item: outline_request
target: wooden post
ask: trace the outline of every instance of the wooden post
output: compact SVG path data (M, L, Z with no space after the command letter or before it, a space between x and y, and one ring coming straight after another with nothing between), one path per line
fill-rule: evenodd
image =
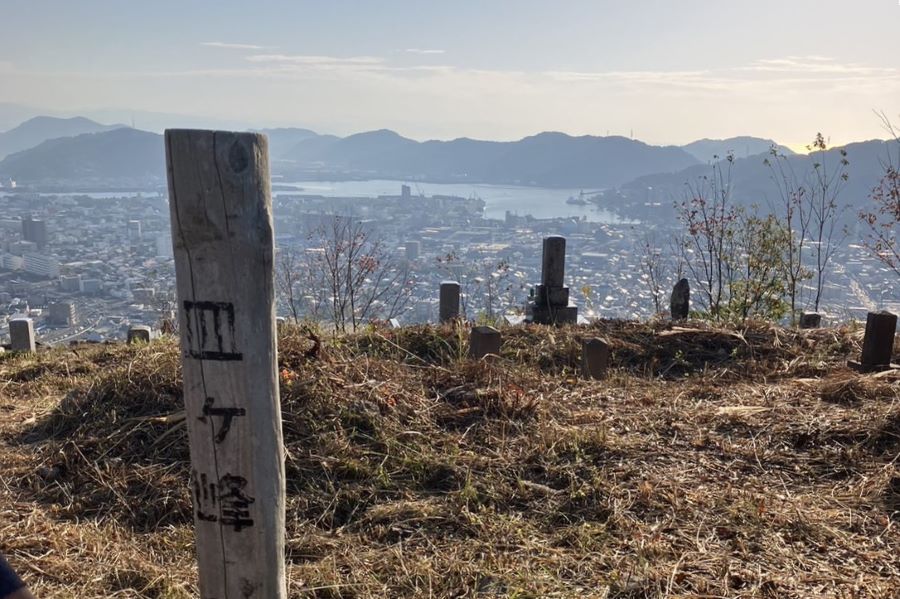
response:
M165 139L183 361L184 393L192 468L190 485L193 499L201 597L205 599L286 598L284 551L285 505L284 455L278 385L274 286L272 205L269 179L267 138L260 134L167 129Z

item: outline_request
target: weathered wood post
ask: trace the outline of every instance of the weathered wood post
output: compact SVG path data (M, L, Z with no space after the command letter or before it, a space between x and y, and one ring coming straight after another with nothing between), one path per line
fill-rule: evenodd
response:
M274 288L272 207L269 177L267 139L260 134L168 129L165 136L183 362L184 393L192 468L191 479L201 595L202 599L285 598L284 530L285 510L284 456L278 385Z
M35 333L32 319L27 317L16 317L9 320L9 330L11 342L11 350L19 352L34 353L36 350L36 344Z
M862 372L868 372L890 369L894 340L898 319L897 315L885 311L868 313L860 362L850 362L850 366Z
M473 328L470 334L468 355L470 359L479 360L491 355L499 356L502 344L502 337L500 332L495 328L488 326L479 326Z
M459 318L460 312L460 285L457 281L441 281L439 296L439 319L441 323L449 322Z
M130 327L127 333L127 344L142 343L149 343L151 339L151 327L144 325L136 325L131 327Z
M583 339L582 348L582 366L583 376L588 379L593 379L597 380L605 378L607 373L610 355L610 351L609 344L604 340L599 338Z

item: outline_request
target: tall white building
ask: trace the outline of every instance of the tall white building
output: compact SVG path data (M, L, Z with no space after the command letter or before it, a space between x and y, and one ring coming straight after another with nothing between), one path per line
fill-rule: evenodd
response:
M137 220L128 220L128 235L129 241L134 242L140 241L142 236L142 232L141 221Z
M59 261L55 258L44 254L32 253L25 253L23 257L24 261L24 270L29 273L46 278L55 278L59 277L60 271Z
M21 270L24 266L24 260L22 257L11 254L0 255L0 266L5 270Z
M174 257L172 241L172 235L162 234L156 237L156 257L162 259L173 259Z

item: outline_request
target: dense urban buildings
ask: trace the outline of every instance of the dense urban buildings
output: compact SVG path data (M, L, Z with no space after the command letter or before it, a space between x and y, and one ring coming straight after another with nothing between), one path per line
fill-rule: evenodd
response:
M508 212L503 220L484 218L484 202L477 198L414 195L409 186L399 186L397 196L337 198L297 193L278 193L275 198L276 242L279 252L292 251L304 255L323 251L314 230L337 213L363 222L367 231L381 242L393 267L407 270L412 292L407 307L397 318L402 323L437 321L438 286L443 279L460 281L464 315L471 320L522 316L530 290L540 279L542 238L558 234L567 237L566 283L584 318L633 318L650 316L654 306L647 281L639 266L638 240L649 229L661 240L676 234L660 225L592 222L584 218L537 219ZM131 325L158 326L173 316L174 276L168 202L163 193L110 197L116 194L55 195L6 192L0 198L0 339L8 339L8 319L25 313L33 317L40 343L65 343L73 339L102 340L123 338ZM825 312L833 322L864 316L866 310L883 307L899 309L900 285L852 236L838 251L826 288ZM324 317L307 278L301 278L296 288L298 315ZM282 298L281 315L291 316ZM674 282L675 272L668 272L666 278Z

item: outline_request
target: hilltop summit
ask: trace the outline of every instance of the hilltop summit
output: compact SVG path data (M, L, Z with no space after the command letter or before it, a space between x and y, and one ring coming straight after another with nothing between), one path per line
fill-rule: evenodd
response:
M327 341L311 329L287 326L279 339L280 376L287 477L287 567L295 596L322 597L321 589L352 589L352 597L455 597L475 593L527 597L656 597L662 588L682 596L824 596L850 580L861 596L887 597L897 588L900 538L891 523L900 505L900 476L894 463L900 444L900 379L897 374L860 376L845 367L847 357L858 355L861 332L848 329L790 330L753 322L737 330L706 325L601 321L586 327L507 326L500 358L492 362L463 360L459 336L450 326L377 330ZM0 358L0 377L7 382L0 397L0 460L4 465L0 497L6 550L30 554L31 579L38 595L95 598L140 591L144 596L182 598L196 593L188 458L177 341L169 338L143 345L89 345ZM601 335L612 346L612 372L606 381L585 381L578 376L580 340ZM867 556L848 566L847 555ZM31 552L35 542L52 550Z

